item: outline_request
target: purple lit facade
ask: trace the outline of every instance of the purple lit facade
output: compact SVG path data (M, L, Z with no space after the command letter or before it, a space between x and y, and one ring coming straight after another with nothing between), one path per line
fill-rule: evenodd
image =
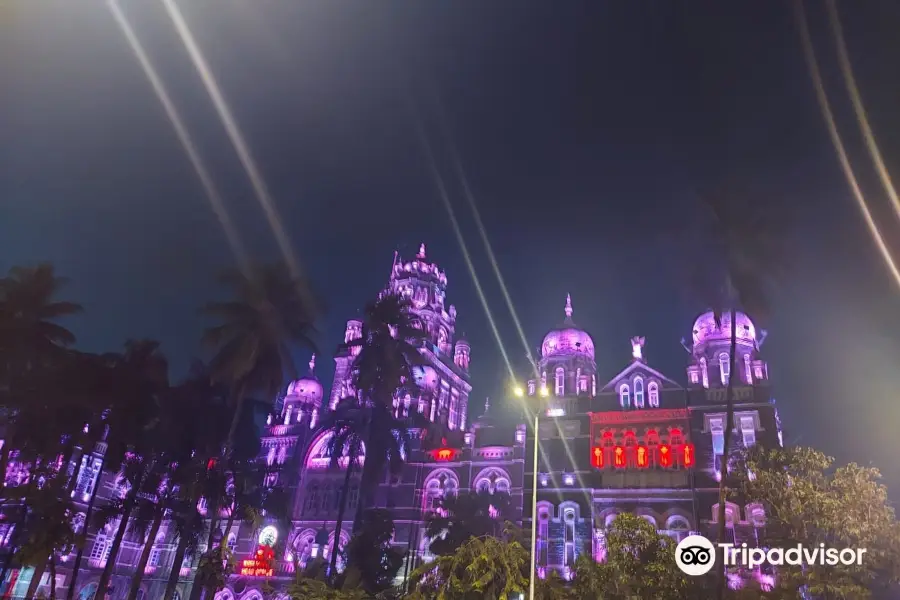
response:
M588 551L599 561L605 558L605 529L618 512L637 513L677 540L693 531L709 533L716 527L717 485L725 423L725 383L736 375L733 447L781 444L781 429L760 347L765 337L744 314L738 314L736 373L730 373L728 355L731 322L727 314L718 328L711 312L698 316L693 326L685 386L649 366L643 337L633 337L624 368L610 379L599 374L592 335L575 324L572 297L566 297L563 322L544 336L533 376L521 390L523 397L510 399L539 414L537 561L540 577L554 570L569 579L577 556ZM527 417L520 423L500 422L486 402L484 414L469 422L471 346L457 335L457 310L446 302L447 275L427 257L424 245L411 261L394 257L386 290L411 298L420 326L430 335L420 351L428 364L417 371L418 393L394 398L398 412L414 411L461 434L462 445L434 453L414 445L406 450L406 464L400 477L381 486L375 502L392 510L396 525L394 544L408 553L397 579L431 557L424 533L425 518L441 497L464 490L509 493L512 513L501 517L531 526L532 432ZM316 375L317 359L312 357L307 375L290 383L266 420L259 459L271 467L269 485L287 485L293 496L290 531L280 531L270 523L256 530L247 522L224 531L228 517L219 520L220 533L239 561L252 558L262 541L279 541L271 585L280 590L291 580L296 563L303 567L316 557L329 557L336 547L334 531L346 460L332 470L322 420L341 397L354 394L349 379L354 352L335 355L335 374L328 391ZM112 474L102 471L103 443L68 466L77 476L75 521L84 527L84 511L96 485L98 507L123 491ZM111 547L116 524L89 533L76 599L87 600L93 593ZM141 591L145 600L162 596L176 548L165 522L154 543ZM755 545L766 516L760 505L728 505L728 530L737 544ZM111 600L124 598L144 542L128 538L121 548L113 578ZM235 575L214 600L262 600L262 577ZM351 481L338 549L347 544L360 496L358 469ZM187 558L180 566L178 599L187 599L198 558ZM13 506L0 513L0 552L9 543ZM6 481L27 479L29 470L11 457ZM70 556L57 569L60 595L71 579ZM13 571L14 594L24 595L31 573ZM762 583L771 582L772 573L732 573L733 587L755 575ZM349 320L343 341L361 337L362 322ZM661 448L670 448L676 456L666 464ZM205 500L197 508L205 515Z
M677 540L694 531L713 536L716 526L718 491L725 421L725 390L729 377L735 376L732 447L736 450L756 444L781 445L780 423L769 386L767 365L759 353L766 332L759 332L747 316L737 312L737 353L735 375L729 369L730 315L725 315L719 328L711 312L698 316L693 327L686 386L652 368L645 357L645 337L631 339L631 359L619 373L604 383L598 382L592 337L573 323L572 298L566 298L565 321L544 337L535 375L525 390L528 408L539 415L538 521L537 564L543 577L552 570L569 579L578 555L588 551L598 560L605 559L605 528L620 511L640 515ZM727 505L728 530L735 543L756 546L759 532L765 523L765 512L760 504ZM751 577L770 584L772 574L734 572L729 579L734 587ZM534 469L528 453L525 496L530 496ZM530 509L525 505L523 524L530 524ZM529 431L528 448L534 442Z

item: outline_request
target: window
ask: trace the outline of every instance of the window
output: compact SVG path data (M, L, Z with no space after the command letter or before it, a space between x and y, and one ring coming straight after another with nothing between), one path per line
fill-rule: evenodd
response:
M562 367L558 367L555 372L555 394L558 396L563 396L565 392L565 372Z
M109 541L106 535L102 533L98 533L97 535L89 557L93 561L97 561L106 560L109 554L110 546Z
M658 384L655 382L649 382L648 387L649 403L650 407L659 407L659 395Z
M289 405L286 410L285 412L284 423L285 425L289 425L293 407Z
M280 465L284 463L286 459L286 450L287 450L286 446L283 446L279 448L277 458L277 463Z
M698 372L695 367L694 369L693 367L689 369L689 373L690 381L693 384L697 384L699 381L699 376Z
M159 543L155 543L152 547L149 555L147 563L147 567L154 569L160 566L160 561L162 550Z
M722 384L726 385L728 382L730 374L730 366L729 355L726 353L721 353L719 356L720 372Z
M271 466L273 464L275 457L276 453L276 449L273 447L271 447L268 452L267 457L267 464Z
M709 386L708 370L707 366L707 362L705 357L701 357L700 362L700 367L703 387L708 388Z
M528 382L528 395L534 395L535 393L535 386L536 388L535 382L532 380Z
M746 382L751 385L753 382L751 366L751 360L749 354L744 354L744 367Z
M636 408L644 408L644 391L643 380L639 377L634 380L634 404Z
M756 439L755 435L756 431L753 415L740 416L740 426L743 438L744 447L749 448L755 445Z
M714 455L719 456L723 455L724 451L724 418L716 418L714 419L710 419L709 423L709 427L712 437L712 442Z
M630 407L630 398L629 389L627 385L623 384L620 388L620 406L624 408Z
M229 533L227 540L227 547L230 552L234 554L237 543L236 535L232 532L233 533Z

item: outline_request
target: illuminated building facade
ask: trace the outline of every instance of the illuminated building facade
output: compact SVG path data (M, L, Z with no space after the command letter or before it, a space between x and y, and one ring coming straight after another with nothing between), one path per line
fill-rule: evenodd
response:
M781 444L780 424L769 387L767 366L758 352L765 337L744 314L737 313L737 358L731 370L728 355L731 324L727 314L718 327L711 313L702 314L693 325L685 385L653 368L644 356L645 338L632 338L630 359L611 380L599 374L592 336L574 323L572 298L566 297L563 322L544 337L534 373L515 400L538 414L537 564L540 577L553 570L568 578L578 556L589 551L598 561L605 558L604 528L623 510L640 515L677 540L693 531L709 533L715 529L725 418L725 384L735 375L732 447ZM416 437L400 477L381 484L375 505L391 508L396 526L393 544L407 553L399 578L431 555L424 534L425 518L441 497L466 490L510 494L511 513L501 516L530 527L533 472L531 418L517 424L498 420L487 402L481 417L469 423L471 346L457 334L457 310L446 302L447 275L426 256L424 245L413 259L405 262L395 255L386 291L410 297L420 325L430 335L420 351L427 364L416 372L418 393L394 398L396 414L418 413L461 437L461 444L424 448ZM353 350L335 356L335 373L329 392L315 374L317 357L311 358L307 375L290 383L270 414L261 439L260 459L270 467L268 485L286 485L293 499L289 532L270 522L258 528L237 522L226 532L227 513L219 520L220 536L236 556L236 572L213 600L261 600L264 580L282 590L295 572L317 557L329 558L335 548L335 528L348 461L344 458L332 469L325 421L339 399L355 394L350 381ZM120 492L114 475L101 471L104 448L103 443L77 461L76 523L96 485L98 507ZM109 554L116 523L89 533L76 599L89 600ZM174 559L175 547L165 522L154 542L139 599L161 598ZM727 506L727 527L737 544L754 541L766 518L761 505ZM128 538L122 546L112 581L111 600L123 599L144 543ZM339 549L346 545L361 495L358 466L351 475L343 524L337 537ZM179 567L178 600L186 600L199 558L186 558ZM362 336L362 322L349 320L343 341L349 342ZM14 571L14 595L24 596L30 577ZM57 567L58 590L65 590L71 574L65 561ZM733 586L753 575L765 583L770 573L733 573ZM0 520L0 550L14 530ZM6 479L22 477L22 470L12 459ZM206 515L204 500L197 507Z
M714 536L725 423L725 386L733 375L735 408L731 448L737 450L759 443L770 446L781 445L780 421L770 391L767 366L758 353L765 337L743 313L737 313L736 374L729 369L730 315L726 314L718 327L711 311L699 316L694 323L691 346L683 344L690 355L686 387L650 366L644 355L645 338L631 339L631 361L606 383L598 383L592 336L574 324L571 298L567 298L564 323L547 334L543 341L535 378L527 382L527 405L539 414L539 448L537 506L537 564L541 577L553 569L568 579L579 553L591 552L597 561L605 557L604 531L620 511L640 515L677 541L694 531ZM765 525L765 513L760 505L727 505L727 529L736 543L756 544L758 529ZM765 584L770 573L734 573L730 580L734 587L753 575ZM534 469L529 452L526 470L526 496L531 495ZM529 432L528 448L534 442Z

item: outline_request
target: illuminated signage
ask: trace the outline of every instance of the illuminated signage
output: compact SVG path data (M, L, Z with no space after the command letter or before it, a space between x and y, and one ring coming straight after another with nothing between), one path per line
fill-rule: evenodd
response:
M565 410L561 408L552 408L547 410L547 417L558 417L565 416Z
M445 462L454 460L457 454L457 450L450 448L440 448L442 449L433 450L432 453L434 460L441 461Z
M240 574L243 576L258 577L269 577L273 576L274 572L273 564L274 560L274 551L271 547L260 545L254 558L246 559L241 562Z
M659 447L659 462L662 467L672 467L672 451L671 447L667 444L661 444Z
M636 454L636 458L637 466L641 468L647 468L649 465L649 454L648 450L646 446L641 445L637 447Z
M691 467L695 465L695 460L694 445L689 443L683 445L683 461L685 467Z
M616 446L614 450L614 466L618 468L622 468L626 466L626 460L625 451L624 447L620 446Z
M604 468L604 453L602 448L598 446L592 447L592 465L596 468Z

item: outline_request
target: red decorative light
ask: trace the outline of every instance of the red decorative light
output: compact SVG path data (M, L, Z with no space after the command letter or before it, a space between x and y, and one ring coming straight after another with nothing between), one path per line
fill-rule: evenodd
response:
M443 448L432 451L432 455L434 460L441 461L452 461L456 456L457 450L450 448Z
M274 551L270 546L259 545L255 557L250 559L246 559L241 562L240 574L243 576L260 577L271 577L274 573L273 560L274 562Z
M672 452L671 447L667 444L661 444L659 447L659 461L661 466L667 468L672 466Z
M694 466L695 462L695 458L694 445L689 443L683 445L683 451L684 467L690 467Z
M637 446L636 455L637 466L641 468L645 468L649 466L649 453L647 447L643 445Z
M614 465L618 468L622 468L626 466L626 460L625 451L624 447L620 446L616 446L614 450Z
M596 468L604 468L604 455L603 448L598 446L592 447L592 465Z
M211 458L208 462L207 467L208 470L212 470L214 468L216 464L216 460L215 458Z

